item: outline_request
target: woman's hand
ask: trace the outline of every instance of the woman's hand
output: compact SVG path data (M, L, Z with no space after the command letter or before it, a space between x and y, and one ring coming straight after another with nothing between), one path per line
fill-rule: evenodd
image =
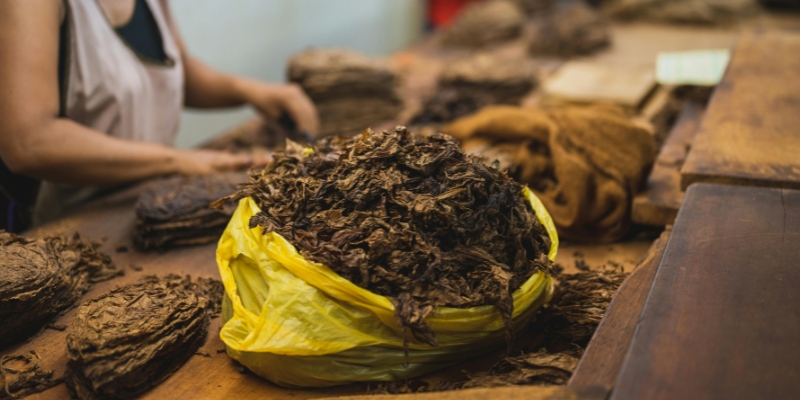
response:
M291 84L275 85L249 80L241 86L246 100L267 118L277 121L283 113L287 113L295 122L299 131L305 131L315 137L319 130L319 120L315 106L298 84Z
M203 175L218 172L239 170L254 166L262 166L271 161L271 156L267 153L241 154L234 154L220 151L206 150L178 150L177 165L177 172L182 175Z

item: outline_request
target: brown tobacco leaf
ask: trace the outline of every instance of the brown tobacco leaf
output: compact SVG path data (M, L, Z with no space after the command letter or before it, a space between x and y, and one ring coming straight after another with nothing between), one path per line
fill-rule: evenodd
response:
M374 393L408 393L441 391L465 388L519 385L562 385L566 383L574 371L582 354L610 303L610 299L628 275L619 267L615 267L590 270L582 258L576 258L576 265L581 272L574 274L558 274L554 297L549 304L539 312L535 322L524 331L512 352L521 355L504 357L490 367L472 374L462 381L441 381L432 385L422 379L395 382L379 385ZM487 367L493 363L487 362Z
M233 203L219 209L210 209L209 204L213 201L236 191L236 185L247 180L245 172L231 172L205 176L185 177L170 177L154 181L141 194L135 206L137 219L133 241L136 247L142 250L163 249L178 246L210 243L218 239L228 222L235 208Z
M31 350L31 356L22 354L3 356L0 360L0 375L2 375L2 392L0 392L0 400L22 398L34 393L42 392L60 383L62 379L53 379L53 370L41 370L40 365L41 358L35 351Z
M525 16L514 2L503 0L492 1L475 3L467 7L444 33L442 44L449 46L479 48L495 45L515 39L521 34L525 21Z
M554 8L554 13L533 29L529 38L529 54L537 56L554 56L567 57L590 54L610 45L611 39L609 25L602 15L581 1L579 2L560 2Z
M55 317L73 306L93 284L123 274L124 270L114 264L109 256L96 250L102 243L82 240L78 234L70 238L59 236L47 237L43 239L30 239L17 236L4 231L0 232L0 279L0 349L20 341L36 333Z
M207 307L206 312L211 319L218 317L221 313L222 300L224 295L224 286L220 280L213 278L207 277L205 278L198 278L196 282L193 285L192 290L194 290L198 296L205 298L207 301Z
M119 288L81 305L74 318L71 331L67 337L68 369L66 375L66 380L73 394L82 399L113 398L127 399L136 397L164 380L174 372L199 349L206 337L209 321L206 311L208 301L195 292L197 285L192 283L189 277L183 278L176 275L170 275L164 278L149 276L134 284Z
M511 294L537 270L550 271L551 264L547 257L550 239L522 194L522 187L504 173L483 164L480 159L465 154L453 137L438 134L427 137L410 133L402 126L394 130L377 133L367 130L359 137L344 141L325 141L309 156L290 145L287 152L274 154L274 160L265 170L254 173L235 198L252 196L263 211L252 217L249 225L263 227L265 233L275 231L295 245L304 257L323 264L352 282L375 293L389 297L395 305L397 319L403 328L408 328L417 340L436 346L435 336L424 320L437 306L468 307L491 304L497 306L510 333L513 304Z
M566 353L559 353L551 354L543 349L535 353L524 354L516 357L507 357L497 364L487 373L473 376L459 388L490 387L517 385L565 385L578 365L579 359Z
M557 334L567 339L572 343L584 347L591 338L610 303L613 295L628 275L619 267L604 268L599 270L589 270L580 259L576 259L576 266L585 268L576 274L562 274L555 277L559 282L553 298L548 306L546 318L550 321L550 325Z

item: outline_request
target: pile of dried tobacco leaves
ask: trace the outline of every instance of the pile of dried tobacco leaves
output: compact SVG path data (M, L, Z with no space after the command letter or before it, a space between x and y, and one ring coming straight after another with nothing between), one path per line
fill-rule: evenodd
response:
M0 231L0 315L0 349L23 340L35 333L54 317L73 306L76 301L95 283L123 274L124 270L114 264L109 256L97 250L102 243L83 240L76 233L73 237L53 236L42 239L31 239Z
M263 227L265 232L277 232L295 245L304 257L323 264L352 282L375 293L389 297L395 304L397 318L404 330L408 327L418 341L436 346L436 338L424 320L437 306L468 307L491 304L499 309L510 334L513 303L511 294L537 270L550 271L551 264L547 257L550 239L522 193L522 187L498 169L487 166L479 159L465 154L453 137L439 134L428 137L412 134L401 126L378 134L368 130L360 136L305 156L303 150L290 148L284 153L276 153L273 161L265 170L252 174L248 183L233 198L252 197L263 211L252 217L249 225Z

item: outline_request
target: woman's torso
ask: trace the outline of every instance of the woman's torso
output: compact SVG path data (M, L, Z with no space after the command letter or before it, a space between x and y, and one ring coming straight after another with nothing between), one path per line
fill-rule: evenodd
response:
M164 0L138 0L133 14L126 26L115 29L96 0L65 0L66 12L63 33L63 65L61 89L62 116L99 131L119 138L172 145L178 129L183 101L184 76L180 51L172 30L173 24ZM100 190L95 187L82 187L42 182L34 210L34 224L39 224L57 217L95 196ZM160 39L162 49L152 49L153 34Z

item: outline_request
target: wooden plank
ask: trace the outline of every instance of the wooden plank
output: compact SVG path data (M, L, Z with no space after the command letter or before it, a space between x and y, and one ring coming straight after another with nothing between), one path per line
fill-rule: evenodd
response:
M611 102L630 109L638 109L646 98L656 86L654 74L651 69L623 69L604 66L599 64L585 61L570 61L564 65L550 78L543 85L545 103L556 104L568 103L585 104L604 102Z
M796 190L708 184L694 184L688 190L612 394L612 399L795 399L800 391L800 306L800 192Z
M638 266L619 288L598 327L569 383L569 387L580 386L598 385L608 388L612 388L623 362L624 357L640 315L671 232L671 227L668 227L652 245Z
M800 34L787 31L748 30L740 36L725 76L713 95L703 122L682 171L682 184L684 188L695 182L705 182L790 188L800 188L800 141L798 135L800 128L800 42Z
M337 397L336 400L407 400L411 399L418 400L474 400L497 399L520 400L605 400L608 394L608 389L598 386L568 388L563 386L551 386L547 387L533 386L518 386L514 387L486 388L469 389L445 392L391 395L393 394L360 396Z
M665 226L673 223L684 196L684 192L680 184L681 176L680 171L690 147L703 115L704 108L702 104L695 102L687 102L680 114L676 123L663 145L658 155L644 190L634 198L632 209L632 222L639 224L657 226Z

